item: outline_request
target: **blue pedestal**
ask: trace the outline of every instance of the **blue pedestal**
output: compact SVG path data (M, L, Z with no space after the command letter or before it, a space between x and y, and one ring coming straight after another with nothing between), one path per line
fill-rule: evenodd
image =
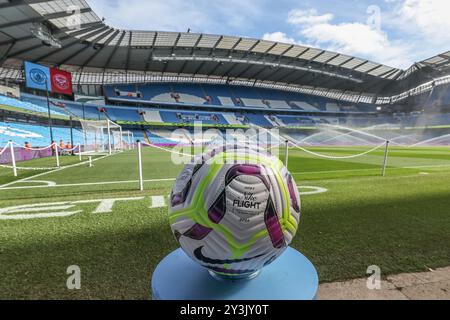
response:
M180 249L173 252L163 259L154 272L151 284L153 299L158 300L310 300L315 299L318 288L318 276L316 270L310 261L300 253L292 248L288 248L285 253L270 265L264 268L259 276L251 280L221 281L213 278L206 269L193 261Z

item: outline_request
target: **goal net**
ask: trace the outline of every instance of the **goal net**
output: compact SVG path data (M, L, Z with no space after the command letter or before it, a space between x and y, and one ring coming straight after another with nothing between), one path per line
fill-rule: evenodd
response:
M126 139L124 142L124 134L121 126L108 119L98 121L84 120L80 120L82 127L84 144L83 149L83 153L90 153L111 154L123 150L126 146Z

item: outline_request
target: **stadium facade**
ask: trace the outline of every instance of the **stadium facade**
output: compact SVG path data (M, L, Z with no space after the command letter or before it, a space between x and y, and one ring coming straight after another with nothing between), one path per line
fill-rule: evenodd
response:
M354 127L366 127L386 124L400 129L417 128L439 130L439 135L450 127L450 51L415 64L406 71L356 57L298 45L224 35L174 32L119 30L107 25L89 6L85 0L60 0L52 1L32 0L0 1L0 80L3 85L0 97L0 126L4 132L17 130L36 133L35 146L46 142L47 104L44 93L26 88L23 62L28 61L58 68L71 72L73 76L73 88L76 95L105 98L106 103L101 106L65 95L51 95L50 106L54 124L61 132L57 138L69 139L67 128L72 120L81 119L97 120L108 118L134 132L136 137L159 143L169 143L168 130L180 127L192 127L198 120L208 127L223 128L246 128L253 124L263 127L279 127L314 131L318 124L350 125ZM34 137L18 135L19 144ZM0 145L4 145L12 136L2 135Z

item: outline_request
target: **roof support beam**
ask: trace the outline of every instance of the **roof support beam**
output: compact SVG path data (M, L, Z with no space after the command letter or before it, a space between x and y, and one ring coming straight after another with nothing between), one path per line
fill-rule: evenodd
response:
M171 55L173 55L176 47L178 43L181 36L181 33L178 33L178 34L175 41L173 46L172 47L171 51Z
M86 46L75 53L66 58L61 61L60 61L56 64L59 65L59 66L64 64L68 61L69 61L74 57L81 53L85 50L89 48L91 45L96 43L110 34L114 31L114 29L110 29L109 31L105 33L100 35L94 39L93 39L91 43L84 45ZM85 66L81 66L82 69Z
M175 48L178 43L179 40L181 36L181 32L180 34L179 32L172 47L171 52L171 56L174 56L174 52ZM165 60L164 65L162 72L162 75L164 75L169 64L169 62ZM191 54L192 54L194 49L192 49Z
M301 52L296 56L292 58L291 59L289 63L286 64L288 65L292 65L299 60L297 59L306 52L309 51L309 48L307 48ZM284 54L294 47L294 45L291 46L291 47L286 50L283 54ZM283 69L279 69L275 72L277 73ZM279 62L281 62L281 57L280 55ZM291 73L293 73L297 70L295 70ZM289 75L291 74L290 72Z
M75 57L85 50L89 48L89 45L85 45L84 47L76 51L67 57L64 58L64 59L57 62L56 65L60 66L64 64L68 61Z
M79 28L75 29L74 29L71 27L66 27L58 29L57 30L56 34L64 33L66 32L70 32L76 30L78 31L87 29L87 28L103 26L104 24L103 22L97 21L99 22L94 22L86 23L79 25ZM73 34L72 32L71 35Z
M246 68L237 75L236 78L240 78L241 77L246 73L254 66L253 64L249 64Z
M357 65L350 69L350 70L354 71L358 71L355 69L358 69L360 67L361 67L366 64L370 62L370 61L367 60L365 61L364 62Z
M324 50L323 49L320 53L314 56L309 59L309 62L312 62L319 57L325 53L327 52Z
M228 50L227 56L231 56L232 53L240 43L240 41L241 43L243 39L241 38L239 38L236 42L231 48L232 49Z
M240 43L242 40L242 38L239 38L233 46L232 46L230 50L228 50L227 56L230 57L232 53L235 49ZM220 66L224 65L224 63L220 62L219 62L217 66L214 68L212 72L210 72L208 76L214 73ZM233 69L235 64L233 64L230 69L225 73L227 73ZM222 79L226 77L229 78L229 76L225 74L222 77Z
M15 41L11 43L10 43L7 49L0 59L0 65L4 63L3 62L7 60L8 55L16 43Z
M289 72L285 75L282 74L281 76L277 77L275 77L273 81L276 82L282 81L281 80L286 78L299 71L295 69ZM270 76L273 77L278 73L282 72L285 72L287 70L279 68ZM266 77L260 80L263 81L265 81L270 78Z
M259 40L254 44L253 44L249 50L246 53L243 58L247 58L250 53L260 42L260 40ZM247 61L249 64L250 65L246 68L240 73L235 77L237 78L247 71L248 70L253 66L250 62L250 60L247 60ZM227 71L227 74L231 73L234 68L239 65L238 63L234 63L231 68ZM228 78L228 75L227 76Z
M330 58L323 62L323 63L328 65L329 61L330 62L339 56L340 56L340 54L336 54L334 55Z
M291 50L293 48L294 48L295 45L292 45L290 46L279 55L279 59L281 62L281 60L287 52Z
M48 2L48 0L26 0L28 1L22 0L11 0L8 2L0 4L0 9L8 8L13 7L26 5L35 4L46 2Z
M40 43L37 45L31 46L15 52L11 53L7 58L13 58L26 52L29 52L37 49L42 48L43 45ZM79 34L85 33L86 31L95 30L99 27L96 26L91 26L91 27L79 30L69 35L63 36L57 40L64 41L73 37Z
M28 36L24 37L15 39L14 38L0 42L0 46L7 45L12 43L16 43L33 39L35 39L35 37L33 36Z
M209 55L211 57L213 56L214 52L216 49L218 45L222 40L224 36L220 36L216 43L215 44L211 49ZM203 61L196 70L194 74L194 76L196 76L204 66L206 62L207 61ZM183 65L183 68L186 66L184 65ZM216 66L214 70L217 68Z
M392 69L388 71L384 73L383 73L377 77L379 77L384 78L389 76L393 74L396 70L397 69Z
M120 45L124 38L126 33L126 31L123 31L121 36L120 37L120 38L116 44L113 50L108 58L105 63L104 68L105 69L109 66L112 59Z
M34 23L46 21L61 18L70 16L74 14L74 12L66 11L61 11L63 12L59 12L42 16L31 18L5 23L0 25L0 29L3 29L21 25L30 23ZM87 13L93 10L90 8L84 8L80 10L79 14L83 13Z
M217 70L219 67L223 66L223 62L221 62L217 61L217 65L211 70L207 76L209 76L214 75L214 74Z
M253 75L248 78L253 79L257 80L255 79L261 74L266 71L268 67L266 66L265 66Z
M383 67L383 65L379 65L366 71L365 73L368 74L382 67Z
M231 67L226 70L227 71L223 73L222 78L223 80L223 78L227 78L227 80L230 76L229 73L239 64L237 63L232 62L234 61L230 61L231 65Z
M203 34L200 34L199 38L197 40L191 50L191 55L193 55L195 51L195 50L202 39L203 38ZM180 70L179 75L183 73L188 62L189 61L185 61L183 64L182 68ZM201 68L203 66L204 62L202 62L195 72L194 75L196 75Z
M308 73L310 72L305 72L298 77L293 79L292 82L295 83L312 74Z
M35 59L32 61L37 62L46 59L51 56L55 54L59 53L72 47L91 37L101 33L110 27L105 26L101 28L100 28L89 33L79 38L78 38L67 45L65 45L61 48L46 54Z
M129 64L130 64L131 49L131 45L132 41L133 33L134 32L130 31L130 34L128 43L127 52L125 68L128 75Z
M274 43L273 45L269 47L257 61L265 60L268 54L272 49L278 45L278 43ZM267 66L264 66L263 68L258 71L254 74L248 77L249 79L253 79L257 77L260 74L267 69ZM279 58L279 62L281 61ZM242 75L240 73L240 75L238 77ZM247 69L246 72L248 71ZM286 50L285 51L286 53Z
M354 57L350 57L350 58L345 60L339 64L335 66L340 67L341 67L347 63L354 59Z
M150 67L151 63L153 59L153 55L154 49L156 42L157 36L158 38L158 34L156 31L153 40L151 49L149 51L149 55L146 64L145 71L148 71Z
M94 54L87 58L83 64L83 68L89 64L97 55L103 51L105 47L109 45L110 42L118 35L120 31L119 30L115 30L113 34L107 39L100 49L97 50ZM113 30L112 28L111 30Z

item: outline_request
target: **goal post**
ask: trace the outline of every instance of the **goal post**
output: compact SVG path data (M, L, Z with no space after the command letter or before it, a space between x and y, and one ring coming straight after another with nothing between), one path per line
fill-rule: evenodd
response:
M123 136L123 131L121 126L114 122L108 119L95 121L91 120L79 120L82 127L84 143L83 153L104 153L111 154L120 151L124 149Z
M134 149L134 134L130 131L123 131L122 128L118 131L112 131L112 146L113 144L115 150L127 150Z

